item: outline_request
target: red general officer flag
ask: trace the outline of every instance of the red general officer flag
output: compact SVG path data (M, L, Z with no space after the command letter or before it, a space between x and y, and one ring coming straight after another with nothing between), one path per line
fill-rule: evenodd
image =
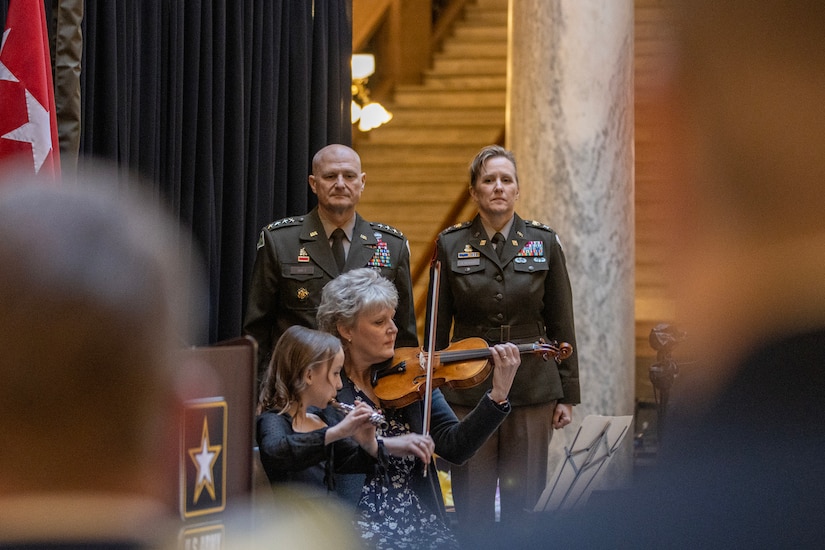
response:
M43 0L10 0L6 24L0 47L0 166L14 161L32 169L34 173L55 180L60 177L59 149L51 68Z

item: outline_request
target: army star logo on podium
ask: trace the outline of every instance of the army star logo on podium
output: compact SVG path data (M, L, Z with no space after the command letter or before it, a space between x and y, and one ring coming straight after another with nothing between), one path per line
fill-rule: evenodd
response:
M226 476L227 402L222 398L186 402L184 413L183 440L181 456L181 470L182 514L185 519L224 511L226 503Z

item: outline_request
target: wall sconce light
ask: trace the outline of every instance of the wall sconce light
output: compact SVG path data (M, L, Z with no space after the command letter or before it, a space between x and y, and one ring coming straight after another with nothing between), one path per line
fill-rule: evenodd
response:
M366 132L388 122L392 119L392 114L383 107L380 103L372 101L369 96L369 92L366 86L368 79L375 71L375 57L371 54L354 54L352 58L352 87L351 120L354 125L357 121L359 130Z

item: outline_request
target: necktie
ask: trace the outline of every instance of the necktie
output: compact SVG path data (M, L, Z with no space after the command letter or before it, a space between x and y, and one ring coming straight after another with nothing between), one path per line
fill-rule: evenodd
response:
M499 232L496 232L492 239L492 243L500 260L501 259L504 247L504 243L505 239L503 235Z
M345 232L340 228L336 228L332 234L332 252L339 271L342 273L344 269L345 260L345 256L343 244L343 240L345 237Z

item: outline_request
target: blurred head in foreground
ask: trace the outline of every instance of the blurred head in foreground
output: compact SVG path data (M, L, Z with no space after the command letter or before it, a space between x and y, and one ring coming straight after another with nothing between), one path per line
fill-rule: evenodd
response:
M821 192L825 174L825 41L823 11L816 2L770 0L756 4L745 1L686 0L669 2L675 24L672 47L662 59L657 87L639 92L657 113L656 142L660 147L662 201L668 204L668 223L663 226L674 246L668 253L680 296L678 316L688 330L688 344L700 346L699 353L712 356L714 365L695 392L699 396L723 384L733 374L720 366L733 364L754 346L768 339L825 324L825 193Z
M169 501L169 476L159 474L170 470L169 460L176 455L175 389L169 353L190 341L189 320L198 318L191 310L201 273L187 262L191 251L181 244L180 231L156 204L124 185L121 176L102 172L85 178L83 182L52 187L7 175L0 184L0 431L5 450L0 454L0 497L65 494L130 495Z

